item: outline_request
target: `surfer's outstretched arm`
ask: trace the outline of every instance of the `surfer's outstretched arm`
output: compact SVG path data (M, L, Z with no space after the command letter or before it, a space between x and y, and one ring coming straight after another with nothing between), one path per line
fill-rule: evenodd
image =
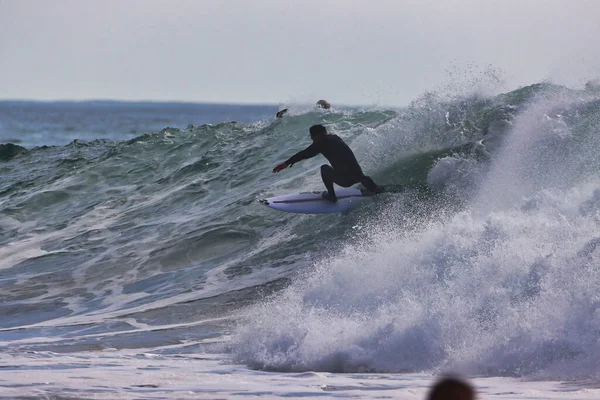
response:
M321 151L321 147L318 142L315 142L305 149L297 153L286 161L282 163L277 165L273 170L274 174L288 167L293 165L295 163L305 159L311 158L322 152Z

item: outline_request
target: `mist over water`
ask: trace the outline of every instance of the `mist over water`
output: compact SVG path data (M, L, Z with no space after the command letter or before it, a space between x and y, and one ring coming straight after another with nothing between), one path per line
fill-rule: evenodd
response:
M499 95L441 96L431 91L403 109L367 109L292 107L284 119L263 116L264 110L246 110L249 124L230 121L168 128L131 137L105 138L83 133L67 145L26 146L27 141L0 147L0 348L13 358L35 353L49 362L63 363L63 354L86 358L88 364L101 363L106 351L127 365L141 353L170 358L223 352L237 362L258 370L286 372L294 371L409 373L452 371L479 376L569 380L598 378L600 199L599 159L600 93L594 85L580 91L547 84L537 84ZM320 156L300 163L273 176L272 167L310 144L307 127L320 122L351 145L366 173L380 184L403 185L404 192L379 195L348 214L315 216L278 213L256 202L271 195L321 189L318 167L325 162Z

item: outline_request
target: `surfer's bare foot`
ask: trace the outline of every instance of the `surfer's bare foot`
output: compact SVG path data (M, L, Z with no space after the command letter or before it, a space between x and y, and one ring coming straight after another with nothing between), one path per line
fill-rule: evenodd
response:
M328 192L323 192L322 195L322 197L326 200L333 202L336 202L337 200L337 198L334 193L334 195L332 195Z

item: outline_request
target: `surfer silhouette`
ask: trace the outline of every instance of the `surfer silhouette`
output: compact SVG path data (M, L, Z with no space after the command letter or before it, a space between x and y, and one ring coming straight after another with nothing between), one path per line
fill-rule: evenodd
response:
M319 100L316 104L317 107L324 109L329 109L331 108L331 104L325 100ZM283 118L284 114L285 114L289 111L288 110L287 108L281 110L276 113L276 118Z
M331 104L325 100L320 99L316 104L319 107L325 109L329 109L331 108Z
M374 193L381 193L383 190L380 186L376 185L372 179L364 174L356 159L355 155L346 143L337 135L329 134L324 126L319 124L310 127L309 132L313 142L310 146L294 155L284 162L279 164L272 170L274 174L302 160L314 157L318 154L322 154L332 165L321 165L321 177L328 191L323 193L323 198L333 202L337 202L337 197L334 190L333 183L343 187L349 187L357 183L361 183L370 191Z

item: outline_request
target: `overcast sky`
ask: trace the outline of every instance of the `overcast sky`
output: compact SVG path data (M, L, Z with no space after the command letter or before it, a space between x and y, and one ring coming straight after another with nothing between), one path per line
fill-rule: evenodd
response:
M451 86L470 86L499 78L504 90L545 80L576 87L600 76L600 0L359 0L7 0L0 0L0 99L95 99L166 100L259 103L311 102L323 97L333 103L405 105L426 91Z

